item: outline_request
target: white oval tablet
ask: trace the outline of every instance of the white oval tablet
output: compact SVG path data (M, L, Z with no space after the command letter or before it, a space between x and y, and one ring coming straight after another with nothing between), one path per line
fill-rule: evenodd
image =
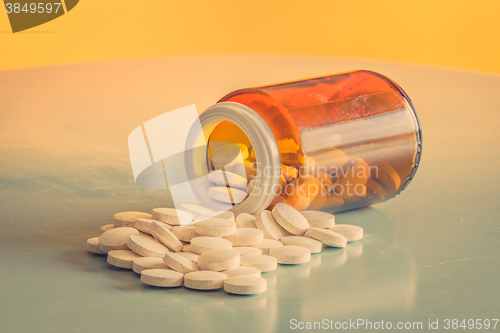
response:
M197 262L199 255L195 253L191 252L187 251L189 252L180 252L176 253L190 260L195 263L197 263Z
M211 290L223 288L224 282L227 276L224 273L212 271L197 271L195 272L187 273L184 277L184 286L191 289L202 290Z
M263 242L264 238L263 231L259 229L249 228L237 228L234 235L223 237L230 241L235 246L253 246Z
M99 237L94 237L87 240L87 251L97 254L105 254L105 252L101 251L99 248Z
M144 257L156 257L163 258L169 250L162 244L152 237L150 236L135 235L131 235L127 244L130 249L134 252Z
M236 225L233 221L226 219L215 218L211 218L194 224L194 228L195 232L200 235L204 236L221 237L227 236L235 234L236 230Z
M233 166L234 164L239 163L246 159L249 155L248 148L243 144L235 144L231 143L216 148L212 150L212 164L214 169L228 168Z
M229 188L221 186L214 186L210 187L208 193L209 197L215 200L226 203L238 204L242 202L247 196L247 192L234 188Z
M134 224L137 219L151 219L151 215L146 213L140 212L136 212L130 211L132 212L125 212L117 213L113 215L113 220L114 218L113 225L116 227L134 227Z
M100 228L101 229L101 233L105 233L103 232L113 229L114 227L115 229L114 224L107 224L109 225L105 225Z
M169 249L175 252L179 252L183 250L183 244L179 240L169 229L164 226L164 223L160 223L156 222L152 222L149 228L154 238L164 245Z
M235 163L231 168L231 172L244 178L248 182L246 170L245 165L244 163Z
M187 225L192 223L193 219L193 215L187 212L181 210L177 210L173 208L154 208L152 214L152 219L169 224L173 226L182 225Z
M243 295L257 294L267 291L267 283L266 279L260 277L250 276L235 276L227 278L224 282L224 290L229 293Z
M126 227L122 227L120 228L114 228L103 233L99 238L99 248L101 251L106 253L113 250L128 250L128 240L131 235L139 235L139 231L134 228Z
M195 232L195 227L191 225L189 226L176 226L171 229L172 233L181 241L188 242L190 242L192 238L200 236L200 235Z
M132 269L133 263L134 260L141 257L141 256L129 250L113 250L108 252L107 261L110 264L117 267L128 269Z
M322 248L322 243L319 241L306 236L289 236L281 238L281 242L285 245L301 246L306 248L310 250L312 254L313 253L317 253L321 252Z
M301 264L310 261L311 257L311 251L305 247L286 245L286 246L270 249L269 255L275 257L280 264Z
M300 213L307 219L311 227L323 228L327 228L331 227L335 225L335 216L331 214L325 212L319 211L301 211Z
M237 188L242 189L246 191L247 185L247 178L241 176L234 173L220 170L216 170L208 173L208 179L216 185L221 186L226 186L232 188Z
M145 284L154 286L159 287L174 287L181 286L183 282L183 274L172 270L164 269L148 269L142 271L141 276L141 281Z
M164 257L163 261L167 266L171 268L171 269L184 274L195 271L198 271L199 269L195 263L189 259L186 258L176 253L167 253Z
M134 228L135 228L140 231L147 234L151 234L149 228L152 222L156 222L155 221L155 220L149 219L137 219L134 224ZM163 223L164 227L165 227L170 230L172 228L171 226L167 224L162 222L156 221L157 222L162 223Z
M310 225L307 219L296 209L284 203L279 203L272 209L272 215L278 224L286 230L292 234L297 235L302 235L309 229Z
M220 271L227 270L234 267L238 267L240 263L240 259L239 252L233 249L219 249L206 252L200 255L198 259L198 266L200 270Z
M238 175L244 177L249 183L256 175L257 171L256 164L255 164L248 160L246 160L242 162L244 163L238 163L232 166L231 168L231 172Z
M252 267L239 266L222 272L228 276L229 277L236 276L240 276L244 275L249 276L261 277L261 272L258 268Z
M240 213L236 218L236 219L237 228L257 228L256 223L256 217L252 215L245 213Z
M290 234L278 224L273 217L272 213L268 210L264 210L259 214L257 215L256 224L257 228L263 231L264 235L264 238L278 240L285 236Z
M261 250L262 254L267 255L269 254L269 250L272 248L278 247L282 247L284 244L281 242L276 240L270 239L264 239L263 242L260 243L253 246L254 247Z
M141 274L142 271L146 269L169 269L169 267L163 262L163 258L153 257L141 257L133 260L133 264L132 269L135 273Z
M340 224L329 228L327 229L339 234L343 236L347 239L348 242L359 240L363 238L363 228L362 228L358 226L345 224Z
M335 247L341 247L341 248L345 247L347 243L347 239L341 235L328 229L325 229L310 227L306 233L306 235L312 238L320 241L324 244L328 246Z
M278 269L277 268L277 259L274 257L266 255L260 255L254 254L256 255L247 255L240 258L240 265L247 267L253 267L258 269L262 272L266 272Z

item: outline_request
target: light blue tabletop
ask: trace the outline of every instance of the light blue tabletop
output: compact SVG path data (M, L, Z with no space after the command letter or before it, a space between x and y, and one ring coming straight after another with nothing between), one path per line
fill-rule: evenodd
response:
M0 291L0 332L296 332L309 322L331 325L365 321L358 329L371 331L367 320L373 325L421 322L425 332L430 322L438 320L439 332L446 329L446 320L473 321L500 318L500 211L499 207L500 161L500 76L416 66L326 58L266 56L214 56L114 62L0 72ZM227 93L240 88L334 73L361 68L378 71L399 83L412 99L419 114L423 130L423 153L420 167L414 180L400 196L382 204L336 215L337 223L355 224L364 227L365 238L340 250L329 248L314 256L309 264L283 267L265 275L269 286L266 293L248 297L229 295L223 291L197 292L185 288L159 289L143 285L135 272L109 267L104 257L86 253L86 239L100 234L100 226L111 223L113 214L122 211L146 211L169 204L165 190L144 190L135 185L128 157L127 135L141 123L167 111L194 103L201 111Z

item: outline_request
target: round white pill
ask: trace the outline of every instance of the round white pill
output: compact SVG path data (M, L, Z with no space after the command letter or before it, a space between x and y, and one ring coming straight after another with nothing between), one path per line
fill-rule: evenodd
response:
M146 213L140 212L136 212L130 211L132 212L125 212L117 213L113 215L113 220L114 218L113 225L116 227L134 227L135 221L138 219L151 219L151 215Z
M220 170L216 170L208 173L208 179L216 185L221 186L227 186L231 188L237 188L241 189L246 190L247 186L247 178L241 176L234 173Z
M139 235L139 231L134 228L126 227L121 227L119 228L114 228L103 233L99 238L99 248L101 251L106 253L113 250L125 250L129 249L127 244L130 236L133 235Z
M105 252L101 251L99 248L99 237L94 237L87 240L87 251L97 254L105 254Z
M156 257L163 258L169 250L162 244L152 237L150 236L135 235L131 235L127 244L130 249L134 252L142 256L147 257Z
M284 203L279 203L272 209L272 215L278 224L286 230L292 234L297 235L302 235L309 229L310 225L307 219L296 209Z
M228 144L212 150L212 163L214 169L218 169L231 167L235 164L241 162L249 156L248 148L243 144Z
M171 268L171 269L184 274L195 271L198 271L199 269L195 263L189 259L186 258L176 253L167 253L164 258L163 260L166 265Z
M199 255L195 253L191 252L179 252L176 254L178 254L194 262L194 263L198 263L197 262Z
M307 219L311 227L323 228L327 228L331 227L335 225L335 216L331 214L325 212L319 211L301 211L300 213Z
M267 291L267 283L266 279L260 277L250 276L233 276L235 277L230 277L224 280L224 290L229 293L243 295L248 295L261 293Z
M149 219L137 219L135 223L134 224L134 228L135 228L140 231L147 234L151 234L149 228L152 222L155 222L155 221L155 220ZM156 221L156 222L162 223L163 223L163 226L170 230L172 228L171 226L167 224L162 222Z
M247 267L253 267L258 269L262 272L266 272L278 269L277 268L277 259L274 257L266 255L260 255L254 254L256 255L247 255L240 258L240 265Z
M109 225L105 225L100 228L101 229L101 233L105 233L103 232L113 229L114 227L115 229L114 224L107 224Z
M175 252L179 252L183 250L183 244L179 240L169 229L164 226L164 223L160 223L156 222L152 222L149 228L154 238L164 245L169 249Z
M362 228L358 226L345 224L340 224L329 228L327 229L339 234L343 236L347 239L348 242L359 240L363 238L363 228Z
M264 238L263 231L259 229L247 228L237 228L234 235L223 237L230 241L235 246L253 246L263 242Z
M135 273L141 274L142 271L146 269L169 269L169 267L163 262L163 258L153 257L141 257L133 260L133 264L132 269Z
M164 269L148 269L142 271L141 276L141 281L145 284L154 286L159 287L174 287L181 286L183 282L183 274L172 270Z
M238 163L232 166L231 168L231 172L240 176L244 177L247 181L248 182L252 180L256 175L257 170L256 169L256 164L255 164L248 160L246 160L242 162L244 163Z
M244 275L249 276L261 277L261 272L258 268L252 267L247 267L242 266L233 268L230 269L222 272L228 276L229 277L236 276L240 276Z
M272 213L268 210L264 210L259 214L257 215L256 224L257 228L263 231L264 235L264 238L278 240L285 236L290 234L278 224L273 217Z
M186 242L190 242L192 238L200 236L200 235L195 232L195 227L193 226L176 226L171 229L171 230L174 235L180 240Z
M272 248L278 247L282 247L284 244L281 242L276 240L270 239L264 239L263 242L260 243L253 246L254 247L261 250L262 254L267 255L269 254L269 250Z
M110 264L117 267L128 269L132 269L134 260L141 257L141 256L129 250L113 250L108 252L107 261Z
M220 271L227 270L234 267L238 267L240 263L240 259L239 252L234 249L219 249L206 252L200 255L198 259L198 266L200 270Z
M234 188L230 188L222 186L214 186L209 188L209 194L208 192L209 197L220 202L237 204L241 203L247 196L247 192Z
M306 235L312 238L320 241L324 244L328 246L335 247L341 247L341 248L345 247L347 243L347 239L341 235L328 229L325 229L310 227L306 233Z
M257 228L256 223L256 217L252 215L245 213L240 213L236 218L237 229L238 228L252 228L256 229Z
M238 251L240 253L240 257L242 256L256 254L262 254L262 250L258 248L254 247L234 247L234 249Z
M194 218L205 215L205 214L209 214L215 212L211 209L203 206L192 204L181 204L180 207L183 210L193 215Z
M224 273L212 271L197 271L195 272L187 273L184 277L184 286L191 289L202 290L211 290L223 288L224 282L227 276Z
M236 230L236 225L233 221L226 219L215 218L211 218L194 224L194 228L195 232L200 235L205 236L220 237L229 236L235 234Z
M289 236L281 238L281 242L285 245L301 246L308 249L313 253L317 253L321 252L322 248L322 243L319 241L306 236Z
M189 213L182 210L177 210L173 208L154 208L152 214L152 219L172 225L172 226L181 225L181 224L186 225L192 223L193 219L193 215Z
M305 247L286 245L286 246L270 249L269 255L275 257L280 264L301 264L310 261L311 257L311 251Z

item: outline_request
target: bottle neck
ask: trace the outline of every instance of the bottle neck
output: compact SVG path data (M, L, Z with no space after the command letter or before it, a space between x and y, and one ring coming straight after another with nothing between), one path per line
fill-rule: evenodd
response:
M280 162L278 148L273 133L262 117L249 107L235 102L220 102L210 107L199 116L201 128L194 126L188 140L186 150L186 169L190 180L207 175L211 171L207 162L207 155L197 154L192 153L196 147L206 146L213 130L221 121L228 121L239 127L248 138L255 153L257 171L250 194L245 200L230 210L236 215L242 213L256 214L267 208L273 199L279 183L280 167ZM191 182L193 191L202 205L217 208L217 202L208 197L208 184L204 185L203 182Z

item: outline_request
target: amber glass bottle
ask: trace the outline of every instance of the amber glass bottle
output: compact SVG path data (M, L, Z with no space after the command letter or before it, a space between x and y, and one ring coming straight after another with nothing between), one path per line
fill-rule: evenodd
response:
M233 142L247 147L249 153L244 156L249 184L249 196L242 202L234 205L233 212L256 213L266 208L270 209L278 202L285 202L301 210L323 210L331 212L343 211L385 201L399 194L411 181L418 167L422 147L421 131L417 115L408 96L398 85L383 75L371 71L362 70L346 73L239 90L229 93L200 115L200 122L209 146L213 142ZM213 169L209 161L212 156L209 147L206 160L191 161L206 164L208 172ZM214 206L199 194L198 199L209 206ZM205 190L197 189L200 194Z

